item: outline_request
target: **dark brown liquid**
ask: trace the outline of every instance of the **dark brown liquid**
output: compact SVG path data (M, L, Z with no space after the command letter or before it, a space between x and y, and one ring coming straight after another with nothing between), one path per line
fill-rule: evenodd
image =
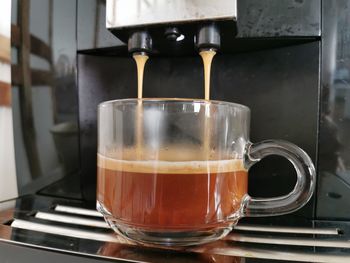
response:
M225 171L225 165L221 165L219 169L208 169L216 172L201 172L196 169L196 163L204 163L204 161L195 162L182 168L178 164L174 173L169 172L163 173L166 169L166 163L162 165L161 169L154 168L155 172L147 171L146 167L140 167L141 172L137 171L137 161L128 163L129 168L125 169L119 164L114 166L106 165L103 157L99 157L98 180L98 201L117 219L126 224L153 229L168 229L207 228L211 225L217 225L239 209L242 197L247 193L247 172L243 169L231 168ZM220 165L220 161L215 161ZM242 167L236 165L233 167Z

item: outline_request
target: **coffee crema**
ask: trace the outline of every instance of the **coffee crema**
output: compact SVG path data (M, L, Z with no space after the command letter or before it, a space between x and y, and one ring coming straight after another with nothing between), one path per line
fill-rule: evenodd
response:
M187 156L175 161L171 161L167 158L156 161L152 160L148 161L128 160L126 153L122 159L116 159L98 154L98 183L97 194L98 200L111 215L123 224L154 230L170 230L203 229L218 225L239 210L242 198L247 192L248 177L242 159L198 161L187 153Z

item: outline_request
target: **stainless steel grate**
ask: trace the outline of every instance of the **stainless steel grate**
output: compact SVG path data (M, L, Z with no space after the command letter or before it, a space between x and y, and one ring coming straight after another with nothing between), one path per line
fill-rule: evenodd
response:
M104 228L109 229L109 227L105 221L83 218L75 216L71 216L56 214L44 212L38 212L33 216L36 218L52 221L66 223L70 224L87 226L94 227Z
M339 233L339 229L337 228L313 228L291 227L271 226L267 226L247 225L236 225L235 230L251 231L256 232L265 232L278 233L299 234L310 234L317 235L315 234L328 235L338 235Z
M276 226L252 225L247 225L241 224L235 227L236 231L227 236L224 240L214 243L209 246L201 246L181 249L182 252L208 253L212 255L218 255L232 257L239 257L306 262L350 262L350 241L340 234L341 230L336 227L318 227L312 228ZM10 224L10 226L0 225L0 240L4 241L11 242L10 238L4 238L2 234L5 228L26 230L32 233L42 233L72 239L87 240L83 242L103 242L106 244L115 244L129 246L140 247L113 233L104 221L102 216L97 211L76 207L58 204L51 209L42 209L33 213L28 213L23 217L15 217ZM89 246L82 251L76 251L71 248L69 252L106 258L116 258L115 255L100 254L100 250L89 251ZM25 245L38 247L38 241L29 242L27 239ZM59 248L54 246L48 247L44 245L44 248L56 250ZM19 241L11 240L14 242L19 243ZM175 248L168 248L172 250Z
M74 207L63 205L56 205L54 208L55 211L60 212L73 214L90 216L97 217L103 217L100 213L94 210L91 210L82 208Z

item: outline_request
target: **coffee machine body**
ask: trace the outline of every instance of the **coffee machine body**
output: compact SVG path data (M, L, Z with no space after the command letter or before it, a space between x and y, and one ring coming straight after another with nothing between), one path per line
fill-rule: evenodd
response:
M204 26L215 23L221 37L225 38L225 42L232 41L236 33L237 9L237 0L229 1L225 0L215 1L199 1L195 0L187 1L145 1L135 0L126 2L110 0L106 2L106 27L121 40L129 44L129 51L134 40L132 34L139 32L146 32L152 40L153 45L150 52L163 55L168 54L188 54L194 51L194 44L202 39L206 42L214 39L215 32L210 31L200 33L200 29ZM137 47L138 43L134 43Z
M99 262L103 258L117 258L121 260L160 261L165 257L175 261L191 260L200 262L204 259L194 253L151 250L109 239L104 234L109 233L95 209L96 189L97 105L103 101L114 99L133 98L137 96L136 67L130 53L141 50L149 53L149 58L144 75L144 97L168 97L203 98L203 68L198 52L198 35L202 28L211 28L205 32L220 33L220 45L212 66L211 99L246 104L251 110L251 141L255 142L267 139L284 139L295 143L306 151L315 164L317 172L317 186L313 197L306 206L292 214L276 217L241 220L242 227L262 226L273 239L279 239L289 229L308 229L300 234L286 234L288 246L292 235L300 243L302 248L258 243L260 232L255 228L246 236L257 235L249 244L235 243L236 250L229 249L226 242L219 243L209 254L224 257L231 253L255 257L285 259L282 252L295 253L295 260L311 261L321 255L323 262L328 256L336 262L347 262L350 251L338 242L330 248L303 246L309 230L319 234L315 240L340 240L349 238L350 213L347 203L350 193L348 174L350 148L346 139L349 132L349 94L350 42L348 25L350 17L349 0L333 1L246 0L228 1L119 1L115 0L99 1L37 1L12 0L12 98L18 199L0 203L0 254L6 258L15 257L21 262L20 254L26 255L25 260L35 262L39 256L52 257L67 261ZM273 197L288 193L295 185L295 172L288 162L272 155L253 167L249 175L249 195L257 197ZM133 33L146 32L146 38L132 38ZM204 38L205 46L217 43L211 38ZM26 38L31 45L29 51L21 44ZM25 109L24 105L31 105L32 112ZM31 76L30 85L23 76ZM243 228L236 233L246 235ZM255 253L257 248L262 250L262 254ZM29 248L38 246L46 250ZM338 235L338 229L342 230L343 235ZM64 251L64 255L53 252ZM24 30L26 23L31 27Z
M219 0L214 2L209 0L202 1L196 0L184 1L186 0L174 1L151 1L133 0L125 2L116 0L106 0L106 27L110 30L120 31L131 30L136 28L141 29L154 26L158 27L168 25L200 23L213 20L227 20L236 21L237 17L237 0Z
M197 42L202 28L214 24L220 36L220 42L217 48L218 52L212 65L211 99L235 102L246 105L252 109L252 141L277 138L291 141L305 150L316 163L318 110L321 24L320 23L320 3L316 0L301 6L294 4L247 2L225 1L217 8L212 7L213 2L201 2L201 8L191 14L192 7L198 5L197 1L181 1L164 6L164 1L151 1L148 6L142 1L132 1L122 4L118 1L106 1L106 16L107 29L128 44L128 52L125 46L109 47L108 52L114 57L88 56L89 50L82 51L78 56L79 73L78 77L80 128L90 132L82 134L80 142L83 174L88 174L96 170L95 158L96 136L96 114L94 110L101 101L117 98L136 97L136 75L134 62L130 58L134 45L134 33L147 32L153 46L147 45L147 49L139 42L141 50L149 53L150 58L145 68L144 81L144 97L167 97L204 98L203 81L203 73ZM283 195L293 189L295 182L295 174L289 163L281 158L271 157L256 166L250 174L250 190L253 195L263 197ZM315 205L314 199L304 208L293 216L307 224L313 216ZM95 200L94 188L96 183L95 175L84 178L84 198ZM169 28L176 29L177 33L183 35L183 42L169 38ZM164 10L177 10L181 8L188 10L189 14L174 12L164 20ZM129 5L135 6L134 12L128 13ZM254 22L259 11L261 19L259 23ZM150 9L155 10L153 17L147 16ZM206 46L214 44L206 37ZM300 85L296 85L295 79L303 79ZM278 10L283 14L283 18L275 15ZM93 151L86 150L94 145ZM127 12L129 19L123 18ZM93 94L85 90L94 90ZM308 16L307 20L300 13ZM270 10L274 5L275 11ZM279 26L282 21L284 26Z

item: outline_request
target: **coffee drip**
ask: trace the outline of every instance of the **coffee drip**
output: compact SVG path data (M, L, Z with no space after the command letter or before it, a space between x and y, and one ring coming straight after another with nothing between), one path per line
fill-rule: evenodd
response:
M213 59L217 52L213 49L207 49L199 52L203 62L204 74L204 99L208 101L210 100L210 86L211 66ZM137 85L138 89L137 95L138 99L143 99L143 80L145 64L149 58L146 53L141 52L133 55L137 68ZM137 159L141 159L142 153L142 144L143 146L142 136L143 130L141 121L142 119L142 101L139 100L137 110L136 125L136 153ZM210 116L209 107L205 107L204 118L205 126L203 137L203 150L204 156L210 156Z
M141 99L143 96L143 82L144 68L147 61L149 57L148 57L146 53L136 53L138 54L134 54L133 57L136 63L137 69L137 78L138 84L137 95L138 99Z
M217 52L213 49L207 49L209 50L204 50L199 53L202 58L203 62L204 72L204 85L205 97L204 95L205 100L210 100L210 85L211 67L212 61L216 53Z
M204 99L206 100L210 100L210 85L211 67L212 61L215 55L216 55L216 51L213 49L209 49L207 50L203 50L199 52L203 62L204 74ZM149 57L144 53L137 53L139 54L134 54L133 57L136 63L137 69L137 85L138 89L137 96L140 100L143 96L143 84L144 68L147 61Z
M199 53L202 58L204 70L204 88L205 100L209 101L210 99L210 85L211 67L212 61L216 53L217 52L213 49L209 49L207 50L203 50ZM203 144L203 155L210 158L210 113L208 105L207 104L205 108L204 119Z
M144 53L137 53L139 54L134 54L133 57L136 63L137 69L137 76L138 90L137 95L138 99L142 99L143 95L143 82L144 68L146 63L148 59L148 56ZM142 153L142 147L143 143L142 136L143 132L142 121L142 101L139 100L138 103L136 121L136 155L137 159L141 159Z

